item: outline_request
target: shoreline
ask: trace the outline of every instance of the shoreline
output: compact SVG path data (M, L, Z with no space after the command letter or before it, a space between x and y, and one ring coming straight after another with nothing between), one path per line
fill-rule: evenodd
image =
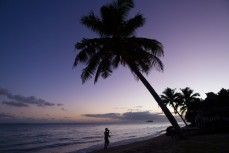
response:
M97 150L89 152L87 153L188 153L186 152L193 153L191 152L200 153L228 153L229 151L229 133L218 133L216 134L209 134L201 135L189 136L187 139L183 140L179 140L173 137L167 136L164 134L155 137L147 140L139 141L131 143L124 145L116 146L109 148L106 150Z
M133 142L126 144L121 144L117 146L111 147L106 150L101 149L87 152L88 153L120 153L124 152L128 151L126 152L131 152L135 150L136 148L143 148L145 146L150 145L148 144L152 142L151 141L159 142L159 141L161 142L166 136L165 134L161 134L161 135L153 137L154 138L147 139L145 140L141 140ZM136 149L138 150L140 149Z
M110 149L116 148L122 146L129 145L135 143L147 141L153 139L162 135L165 135L165 130L162 130L152 135L141 137L127 139L115 142L110 141L110 143L107 150L110 151ZM99 151L103 151L104 144L99 144L101 145L96 145L86 148L85 148L81 150L77 150L84 153L95 153L93 152L97 153Z

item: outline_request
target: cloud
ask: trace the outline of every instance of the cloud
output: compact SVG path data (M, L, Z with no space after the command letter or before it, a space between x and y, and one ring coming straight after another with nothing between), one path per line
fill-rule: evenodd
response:
M22 103L11 101L3 101L2 104L4 104L17 107L29 107L29 105Z
M63 111L68 111L64 108L60 109Z
M0 95L6 95L10 94L8 90L0 88Z
M117 113L108 113L106 114L83 114L82 116L86 117L99 118L107 118L116 119L120 119L121 118L121 114Z
M35 105L39 107L54 106L57 105L53 103L52 103L42 99L38 98L37 98L33 96L26 97L21 95L15 95L11 93L6 89L4 89L0 88L0 95L5 96L9 99L8 100L1 102L4 104L17 107L28 107L30 105ZM62 104L57 104L58 107L59 106Z
M14 116L3 113L0 112L0 119L4 119L15 118Z
M113 109L124 109L130 111L139 111L144 107L142 106L134 106L133 108L129 108L129 109L126 107L116 107Z
M86 117L99 118L115 119L116 120L134 122L144 122L148 120L152 120L156 122L163 121L167 121L167 118L163 115L160 113L152 113L148 111L141 111L139 112L126 112L122 114L116 113L97 114L83 114L82 116Z
M154 114L147 111L143 112L127 112L122 115L124 119L129 120L144 120L142 121L147 120L151 120L157 116L158 118L158 114Z

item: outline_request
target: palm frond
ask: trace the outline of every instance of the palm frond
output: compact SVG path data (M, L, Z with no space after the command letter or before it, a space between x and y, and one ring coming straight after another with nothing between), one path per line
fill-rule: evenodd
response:
M86 68L84 68L81 75L82 83L85 83L88 79L92 78L92 77L94 74L97 68L101 61L102 55L102 54L103 53L99 52L97 53L93 56L91 57L87 64Z
M163 45L158 41L154 39L143 38L139 38L138 36L138 38L132 37L133 40L134 38L136 42L142 46L140 47L142 47L146 50L152 54L157 56L159 57L164 56L163 47Z
M117 31L117 27L120 26L117 24L120 24L120 20L118 16L117 15L116 10L114 8L106 7L108 6L103 6L100 10L101 18L102 16L103 30L103 35L106 36L111 36L114 31Z
M145 73L148 74L150 69L155 66L156 70L163 71L164 66L160 59L156 56L161 55L161 53L156 54L157 51L152 51L150 52L146 46L148 45L149 47L149 43L150 42L152 46L152 41L149 41L150 39L140 39L134 37L126 39L127 43L125 44L126 46L125 50L130 50L128 51L131 56L132 57L126 57L131 61L133 61L137 63L141 68L140 70ZM159 45L159 49L157 49L163 53L163 49L162 51ZM145 42L144 40L148 41L149 42Z
M187 107L185 106L184 106L180 107L180 109L181 115L185 115L183 114L187 111Z
M122 21L124 21L128 15L128 13L130 10L130 9L134 8L134 5L133 0L117 0L117 1L116 5L114 2L113 5L118 9L118 13L119 12L122 19Z
M111 75L112 71L111 67L111 63L109 59L109 57L104 56L97 69L97 71L95 75L94 83L96 83L98 80L99 76L101 76L105 79Z
M120 61L121 61L120 56L117 56L117 55L113 57L112 61L112 65L114 69L118 68Z
M81 49L81 50L77 55L74 62L73 66L76 67L78 64L78 62L85 63L89 60L88 59L96 53L96 49L97 50L99 49L101 44L100 45L101 40L99 39L84 39L80 42L76 43L75 48L77 49Z
M143 18L142 14L137 14L135 17L130 19L126 21L123 28L121 32L122 36L126 37L127 36L133 36L135 33L136 29L144 25L145 21L145 18Z
M158 57L154 56L151 57L152 64L151 69L152 67L159 71L163 71L164 70L164 66L162 62Z
M80 54L79 52L74 61L74 62L73 66L76 67L77 66L79 62L83 63L87 61L88 59L88 57L85 51L81 51Z
M98 17L92 12L90 12L89 15L85 16L84 15L81 19L81 23L93 31L100 35L103 35L103 30L104 32L103 28L104 28L102 21L98 18L100 17Z
M195 93L191 96L193 97L197 97L201 95L199 93Z

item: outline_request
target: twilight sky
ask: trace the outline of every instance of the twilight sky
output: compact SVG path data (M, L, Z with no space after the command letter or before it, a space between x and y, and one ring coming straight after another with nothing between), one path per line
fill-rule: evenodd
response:
M74 44L84 38L98 37L92 32L78 22L82 16L88 14L91 10L98 14L100 7L104 4L111 2L111 0L9 0L0 0L0 123L11 122L81 122L126 120L141 120L148 119L159 120L163 119L161 112L156 103L142 83L135 80L129 69L120 67L106 80L100 79L95 86L92 79L82 86L80 75L83 66L72 68L75 55ZM135 0L135 8L131 11L130 16L140 12L146 17L146 25L137 31L137 36L156 39L164 45L165 56L161 59L165 66L164 72L152 71L146 78L160 95L166 87L177 88L177 92L181 88L189 87L200 94L203 99L206 92L217 92L222 88L229 89L229 73L228 69L229 63L229 0Z

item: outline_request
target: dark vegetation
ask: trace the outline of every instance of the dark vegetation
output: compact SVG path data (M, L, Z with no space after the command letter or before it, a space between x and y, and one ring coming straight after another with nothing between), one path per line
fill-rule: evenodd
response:
M181 92L176 92L175 90L177 89L166 88L161 97L163 101L166 105L170 105L174 108L174 113L178 113L185 123L187 125L186 121L189 122L190 123L189 127L196 127L204 130L210 132L224 132L228 131L229 127L229 89L226 89L222 88L218 93L214 93L212 92L206 93L206 98L204 99L199 98L200 95L198 93L194 93L194 91L187 87L188 88L182 89L181 88ZM185 116L186 122L183 118L183 114Z

